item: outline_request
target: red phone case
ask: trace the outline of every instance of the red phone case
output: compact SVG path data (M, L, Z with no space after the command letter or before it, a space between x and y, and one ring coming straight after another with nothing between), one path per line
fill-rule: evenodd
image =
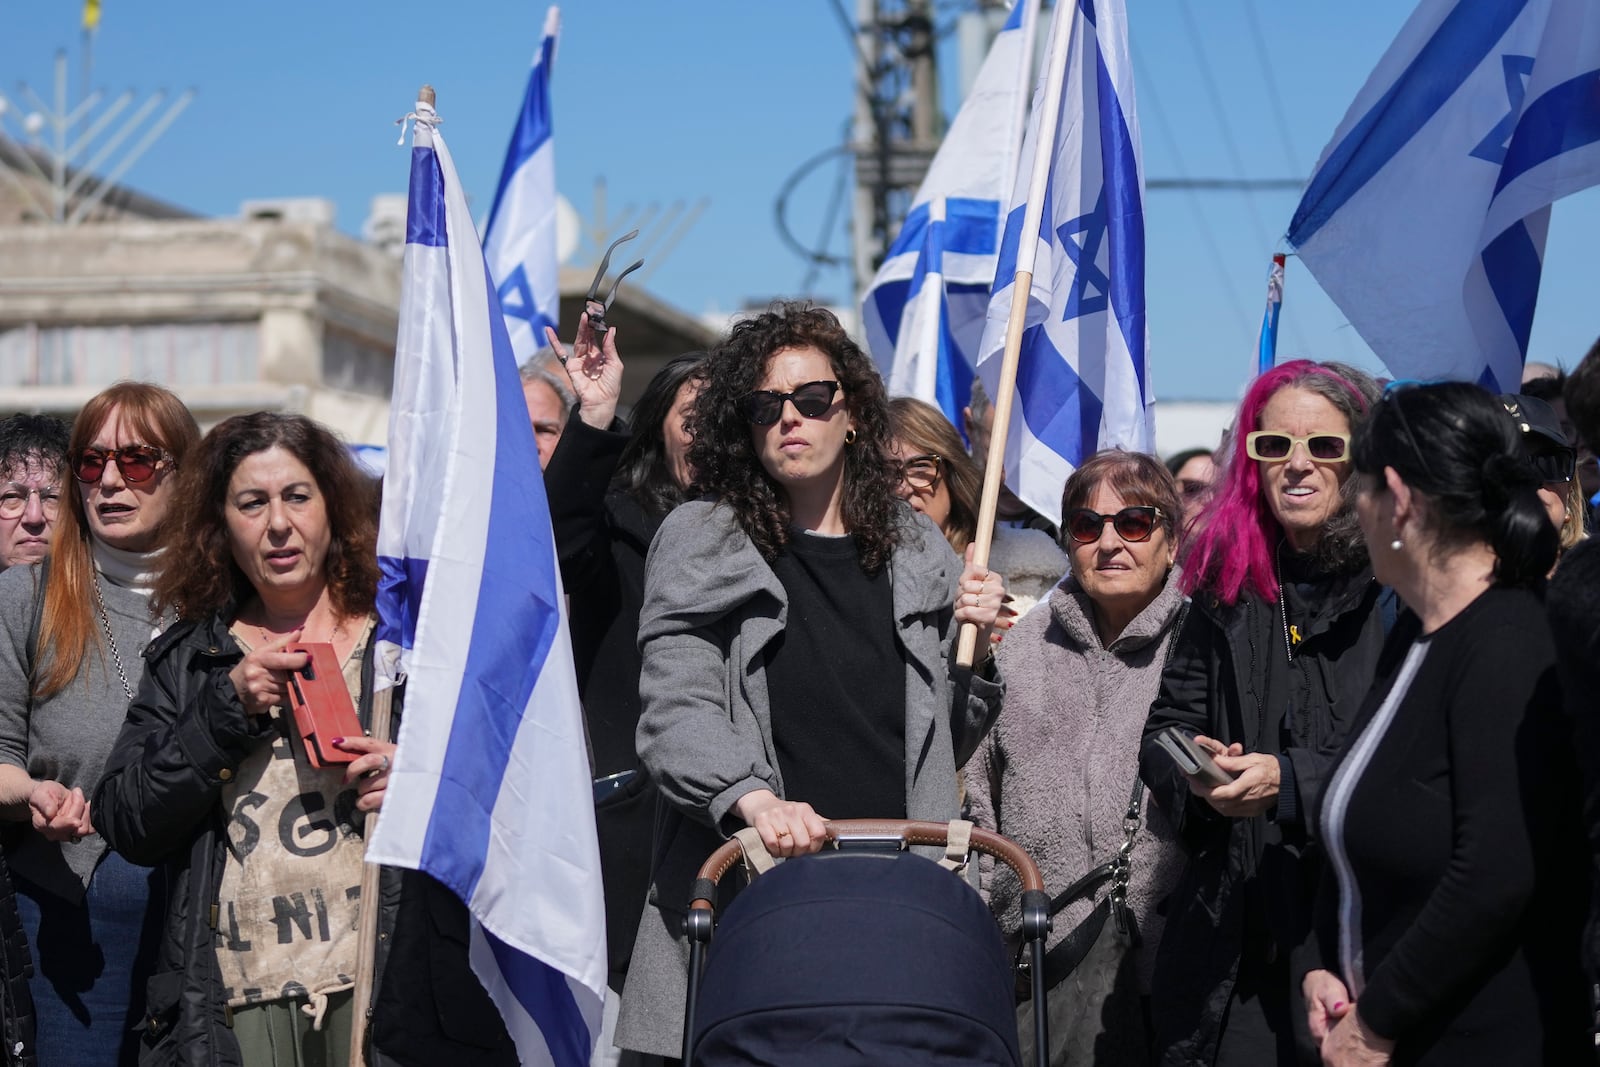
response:
M360 737L364 734L340 669L337 655L332 645L325 643L308 643L291 646L286 651L307 653L310 657L306 667L290 674L290 701L297 730L301 735L310 765L319 768L327 765L353 762L360 754L342 751L331 744L334 738Z

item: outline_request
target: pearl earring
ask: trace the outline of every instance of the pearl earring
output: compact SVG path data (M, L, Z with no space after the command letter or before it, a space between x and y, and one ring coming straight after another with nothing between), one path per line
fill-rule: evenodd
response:
M1397 537L1391 541L1389 546L1392 551L1400 551L1403 547L1402 541Z

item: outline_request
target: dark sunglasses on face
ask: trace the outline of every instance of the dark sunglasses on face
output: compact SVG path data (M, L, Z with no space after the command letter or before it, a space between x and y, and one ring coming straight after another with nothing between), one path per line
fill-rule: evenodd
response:
M1576 451L1571 448L1563 448L1559 446L1531 453L1531 459L1543 483L1563 483L1572 481L1576 470Z
M1151 536L1162 513L1156 506L1128 506L1114 514L1102 514L1087 508L1073 509L1066 517L1066 529L1072 541L1081 544L1090 544L1100 540L1105 522L1111 522L1117 535L1125 541L1134 543L1147 541Z
M768 390L754 391L742 399L741 406L748 420L755 425L771 425L780 419L784 403L790 401L801 416L812 419L819 418L829 410L839 386L838 381L814 381L799 386L791 392L784 393Z
M939 481L942 462L942 456L930 453L911 457L896 467L897 481L904 481L911 489L926 491L935 488Z
M1311 459L1321 462L1345 462L1348 458L1350 435L1339 433L1315 433L1307 435L1293 435L1276 431L1255 431L1246 436L1246 450L1250 458L1260 461L1274 462L1286 460L1290 457L1296 445L1304 445Z
M130 483L142 483L152 478L162 463L171 459L170 454L158 447L138 444L110 450L86 448L73 459L73 474L81 483L92 484L100 481L108 463L115 462L123 479Z

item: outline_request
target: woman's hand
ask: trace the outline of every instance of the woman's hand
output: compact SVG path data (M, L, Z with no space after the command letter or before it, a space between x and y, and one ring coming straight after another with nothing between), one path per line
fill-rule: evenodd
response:
M288 672L304 669L309 660L308 653L283 651L285 647L300 640L302 631L298 629L254 650L228 673L248 716L267 714L272 708L288 705Z
M597 344L589 320L589 314L581 314L571 354L562 344L553 328L545 327L546 339L565 369L578 402L580 419L592 427L603 431L611 425L619 401L623 369L615 344L616 329L612 327L606 331L602 343Z
M1307 1011L1310 1035L1320 1046L1332 1028L1349 1013L1352 1005L1347 985L1337 976L1324 968L1308 972L1302 982L1302 990Z
M1351 1009L1335 1024L1320 1044L1322 1062L1331 1067L1385 1067L1390 1063L1394 1042L1374 1034L1361 1019L1357 1007L1353 1004Z
M1196 743L1210 752L1219 767L1234 776L1234 780L1226 785L1213 786L1197 778L1187 778L1191 792L1203 799L1222 815L1236 818L1251 817L1269 811L1276 802L1280 783L1281 769L1276 755L1244 752L1240 744L1225 746L1219 741L1202 735L1195 738Z
M1004 580L997 572L977 567L973 562L974 546L969 544L966 549L964 569L959 583L954 608L954 621L958 624L973 624L979 627L979 648L987 652L998 640L1003 631L996 626L1002 617L1006 596Z
M826 828L822 819L808 803L781 800L771 790L759 789L741 796L734 804L734 813L743 821L757 830L765 847L773 856L785 858L818 852L826 842Z
M65 841L75 842L94 832L90 817L90 805L80 788L68 789L57 781L43 781L36 784L28 799L33 828L48 840L60 842Z
M394 743L365 736L333 739L332 744L341 751L359 753L359 757L347 766L344 777L344 785L356 784L358 794L357 809L364 812L377 812L382 806L396 748Z

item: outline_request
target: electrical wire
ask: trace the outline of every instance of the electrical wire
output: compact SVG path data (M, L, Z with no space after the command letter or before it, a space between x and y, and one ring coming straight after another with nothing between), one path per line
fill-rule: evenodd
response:
M1293 144L1292 134L1275 74L1273 61L1263 35L1254 0L1242 0L1259 68L1267 85L1269 102L1286 160L1290 169L1289 173L1297 175L1302 173Z
M1225 300L1239 324L1242 338L1249 339L1252 328L1251 320L1232 285L1228 284L1229 270L1220 253L1220 245L1205 213L1201 197L1188 179L1188 171L1176 138L1155 91L1155 83L1144 70L1139 51L1133 50L1133 58L1138 88L1140 110L1152 113L1191 206L1192 217L1212 262L1214 273L1222 289Z

